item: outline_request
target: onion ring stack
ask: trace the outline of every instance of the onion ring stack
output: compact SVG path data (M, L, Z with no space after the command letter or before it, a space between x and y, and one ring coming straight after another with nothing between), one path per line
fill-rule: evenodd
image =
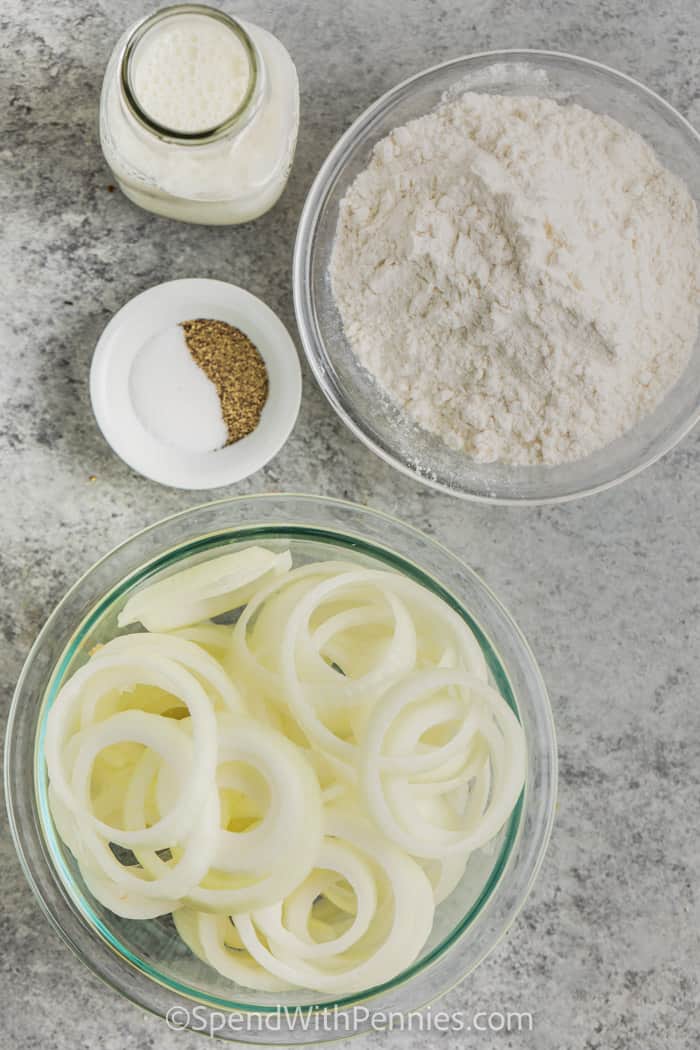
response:
M76 858L87 888L106 908L123 917L145 920L172 913L179 934L195 955L239 985L272 993L299 986L327 994L351 994L390 980L419 956L431 933L435 909L459 884L471 853L497 837L518 801L525 780L525 742L518 718L490 682L481 648L467 624L446 602L405 575L331 560L291 569L291 555L252 547L197 564L142 588L128 600L118 621L121 627L140 622L146 631L119 635L98 649L61 689L49 713L45 746L51 808L58 834ZM239 611L234 625L213 622L214 617Z

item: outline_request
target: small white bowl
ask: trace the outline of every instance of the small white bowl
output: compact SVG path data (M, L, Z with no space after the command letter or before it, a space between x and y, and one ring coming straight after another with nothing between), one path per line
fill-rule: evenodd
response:
M154 286L133 298L113 316L100 337L93 358L90 376L90 395L97 424L114 452L134 470L161 484L183 489L204 490L233 484L256 472L277 454L289 436L297 418L301 396L301 374L296 348L285 326L269 307L245 290L222 281L203 279L181 279ZM213 446L224 432L216 391L193 361L190 374L181 359L179 369L158 369L167 359L167 343L172 338L173 351L179 354L185 339L179 324L197 318L218 319L241 329L256 346L265 363L269 378L269 395L257 427L250 435L226 447L201 450L202 442L210 438ZM202 427L192 427L192 415L198 412L202 415ZM183 434L183 444L178 444L177 433Z

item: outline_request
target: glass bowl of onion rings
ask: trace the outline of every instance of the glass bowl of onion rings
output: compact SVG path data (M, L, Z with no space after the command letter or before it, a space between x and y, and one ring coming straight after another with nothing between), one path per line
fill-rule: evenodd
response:
M263 495L222 500L170 517L129 539L88 570L53 611L27 658L13 701L7 732L5 774L11 829L24 872L47 917L63 939L92 970L140 1008L231 1040L274 1045L326 1041L371 1028L372 1011L405 1013L425 1007L469 974L496 944L522 907L542 862L552 825L556 791L556 745L547 691L531 651L510 615L472 570L432 538L382 513L338 500L302 495Z

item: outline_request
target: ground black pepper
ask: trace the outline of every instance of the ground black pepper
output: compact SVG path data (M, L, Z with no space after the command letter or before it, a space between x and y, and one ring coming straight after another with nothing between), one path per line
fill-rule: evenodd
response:
M197 319L182 323L186 342L193 359L215 386L220 400L224 422L228 432L227 446L255 431L268 396L269 382L266 366L256 347L242 331L225 322L209 319Z

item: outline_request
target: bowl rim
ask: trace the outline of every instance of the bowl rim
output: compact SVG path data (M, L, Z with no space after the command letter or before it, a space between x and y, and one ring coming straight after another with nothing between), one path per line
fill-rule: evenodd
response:
M514 902L507 907L508 917L495 936L465 968L425 996L424 1009L466 978L501 941L526 902L544 861L550 839L556 812L558 772L557 741L550 698L537 661L518 624L481 576L441 541L383 511L336 497L291 493L261 493L221 498L170 514L127 537L91 565L66 592L50 613L30 649L19 677L9 712L5 742L4 781L7 810L12 839L24 875L45 916L72 953L109 987L140 1007L162 1018L165 1013L145 998L127 979L117 981L81 944L45 892L47 875L58 888L61 900L75 913L75 904L48 854L34 814L34 831L38 832L47 870L36 873L26 848L27 818L23 813L18 817L17 793L14 781L16 741L15 727L21 712L25 682L32 665L52 627L61 617L68 602L101 566L136 541L180 520L187 520L204 511L242 504L254 505L269 500L283 501L300 500L306 505L349 510L398 528L447 557L483 592L498 613L504 617L524 658L534 674L534 683L527 688L530 694L538 693L535 719L541 719L547 737L540 752L550 778L544 801L544 820L536 830L537 848ZM52 666L32 717L32 742L35 749L46 697L67 649L71 647L77 631L104 599L104 595L92 599L79 624L69 623L61 653ZM412 986L412 979L431 972L433 963L412 974L409 966L403 981L400 974L391 983L391 987L380 986L366 991L363 1003L371 1004L387 994ZM179 547L193 543L191 536L151 554L135 569L131 569L110 586L110 591L137 573L146 571L166 553L173 554ZM203 529L200 537L249 528L245 522L234 522L224 529ZM400 560L416 565L422 573L432 576L434 572L400 549L396 553ZM436 576L436 581L471 616L465 601L454 594L451 583ZM346 530L340 525L328 528L340 537L357 539L355 524ZM522 808L514 834L517 841L523 834L525 805L522 797L517 807ZM161 985L171 997L171 1008L182 1000L182 994L170 985ZM77 924L88 936L99 936L81 913ZM361 1033L363 1028L350 1031L331 1032L323 1042ZM490 896L501 890L507 862L491 889ZM323 1013L326 1007L321 1003L298 1007L303 1011ZM279 523L278 528L294 527L296 523L284 517ZM354 1010L355 1003L346 1007L338 1003L340 1013ZM448 947L458 947L467 929ZM198 1002L185 994L184 1000L193 1008ZM149 984L160 983L139 969ZM367 546L380 548L378 541L366 539ZM317 1042L318 1034L312 1026L309 1031L317 1034L307 1042ZM441 952L435 962L444 961L447 953ZM251 1004L247 1012L256 1013L257 1007ZM386 550L395 551L390 538ZM509 664L503 663L505 674L509 674ZM243 1007L231 1006L234 1013ZM487 641L494 644L487 630ZM331 1002L327 1008L336 1010Z
M390 466L419 483L453 497L484 504L506 506L533 506L564 503L608 490L637 475L675 448L700 420L700 401L688 416L671 428L659 445L630 467L611 479L552 496L521 496L472 492L455 488L429 473L420 473L375 441L346 409L326 379L318 346L326 347L316 323L310 279L310 251L320 214L333 181L342 167L342 158L348 146L374 120L375 116L408 87L441 71L470 62L484 59L513 61L564 60L617 78L655 102L677 121L695 140L700 150L700 132L673 106L654 90L624 72L600 62L567 52L544 49L514 48L473 52L435 64L407 77L385 92L359 114L335 143L320 167L307 194L297 227L292 264L292 283L295 314L302 347L317 384L334 410L355 437Z

